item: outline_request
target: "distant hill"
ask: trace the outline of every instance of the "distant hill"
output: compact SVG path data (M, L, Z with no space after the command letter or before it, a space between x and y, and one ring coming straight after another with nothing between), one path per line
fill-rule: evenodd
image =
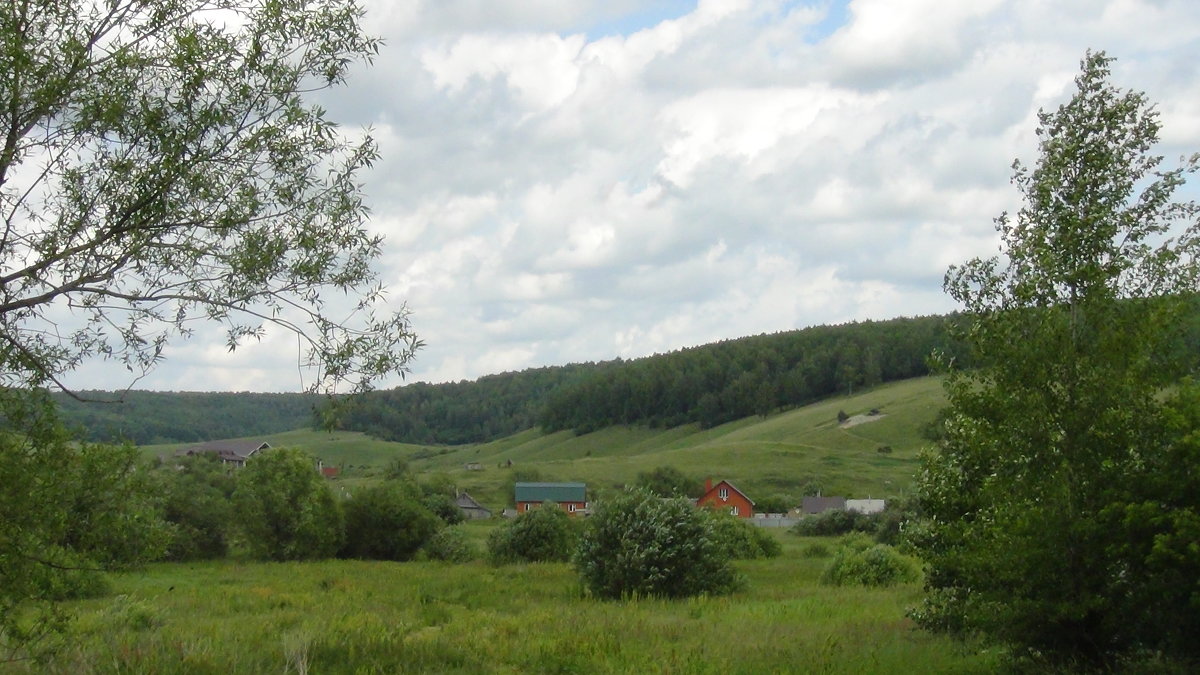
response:
M565 430L586 433L616 425L643 425L659 428L694 423L706 428L754 415L761 416L879 384L929 374L928 357L937 349L965 361L961 350L948 335L947 324L953 317L935 316L827 326L736 339L634 360L536 369L487 377L471 382L437 385L417 384L367 394L341 413L338 424L342 430L362 431L380 439L411 443L452 445L485 442L535 427L551 432Z
M92 441L128 441L140 445L163 443L195 442L274 433L312 426L315 408L322 404L323 397L311 394L180 392L129 391L125 392L83 391L76 393L87 402L77 401L61 393L54 395L68 424L81 430L85 438Z
M278 447L298 447L343 470L335 485L348 490L380 480L391 464L401 461L423 477L464 489L491 509L500 510L509 502L513 482L519 478L587 482L591 497L636 481L639 474L663 466L675 467L701 485L705 477L730 479L754 499L782 498L795 501L814 490L853 497L895 497L909 494L921 449L932 443L921 433L946 403L940 378L926 377L886 384L764 417L754 416L706 429L692 423L669 429L618 425L580 436L569 431L549 433L533 429L487 443L435 447L380 441L359 432L301 430L256 437ZM844 427L838 424L838 411L852 416L879 411L870 423ZM162 445L142 448L148 457L168 455L180 445Z
M457 445L490 442L531 428L586 433L616 425L643 425L660 429L695 423L705 429L749 416L761 416L883 383L929 374L928 357L935 349L959 355L946 329L951 317L935 316L827 326L736 339L643 358L538 368L486 376L473 381L438 384L416 383L340 401L334 417L337 430L362 432L381 440L416 444ZM275 433L312 426L316 415L325 416L329 401L319 396L298 394L131 392L82 392L85 397L117 402L80 403L60 394L60 405L67 422L82 428L89 440L129 440L138 444L190 442Z

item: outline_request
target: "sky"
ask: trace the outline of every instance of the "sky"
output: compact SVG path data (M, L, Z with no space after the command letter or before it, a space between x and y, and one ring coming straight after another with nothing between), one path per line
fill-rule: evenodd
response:
M1010 180L1013 159L1035 163L1037 112L1066 102L1086 49L1100 49L1117 58L1111 80L1120 87L1144 91L1161 113L1164 165L1200 149L1200 3L1190 0L700 0L366 0L366 28L386 41L376 61L319 101L350 131L369 126L383 157L364 178L372 229L387 238L378 269L393 304L407 303L414 330L425 343L405 376L378 385L454 381L533 367L644 356L722 340L826 324L943 313L956 308L940 287L949 265L999 252L994 218L1021 205ZM309 383L297 368L296 337L278 332L230 354L217 328L170 346L164 363L134 386L157 390L297 391ZM69 380L79 387L117 388L119 365L89 364Z

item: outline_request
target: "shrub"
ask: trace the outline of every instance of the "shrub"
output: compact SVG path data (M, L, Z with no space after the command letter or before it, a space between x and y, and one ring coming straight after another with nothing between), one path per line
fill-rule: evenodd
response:
M570 559L578 538L578 528L568 515L555 504L547 502L541 508L523 514L490 533L488 540L488 557L493 564L502 564L518 562L563 562Z
M920 577L916 563L885 544L877 544L864 534L855 534L844 538L842 544L826 567L822 574L821 581L826 584L837 585L891 586L897 583L915 581Z
M716 542L726 553L730 559L750 559L778 557L782 552L782 547L776 539L763 529L755 526L743 519L735 517L724 511L706 509Z
M423 549L427 557L432 560L461 563L477 559L479 555L478 548L462 527L445 527L433 535L425 544Z
M801 552L802 557L809 558L821 558L828 557L830 554L828 547L821 543L810 543L803 548Z
M364 559L402 561L409 560L443 525L442 521L421 502L404 482L388 481L382 484L358 491L344 503L346 538L340 556Z
M794 534L805 536L831 536L847 534L853 532L873 532L876 528L876 520L873 516L852 511L840 510L830 510L819 514L806 516L790 529Z
M278 448L255 454L238 473L233 497L238 526L252 557L276 561L326 558L334 555L340 547L343 535L342 512L325 482L316 469L315 460L304 452L293 449Z
M741 583L732 568L728 551L718 540L713 517L684 499L661 499L644 490L635 489L613 495L598 503L587 523L574 561L586 588L599 597L616 598L637 596L685 597L709 593L718 594L734 590Z

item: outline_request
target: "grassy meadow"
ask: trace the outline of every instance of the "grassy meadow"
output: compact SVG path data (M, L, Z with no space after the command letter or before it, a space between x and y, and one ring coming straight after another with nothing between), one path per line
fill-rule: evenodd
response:
M837 542L774 530L785 551L780 558L736 563L747 584L735 595L674 601L647 599L612 602L587 597L570 564L534 564L493 567L480 560L468 563L340 561L261 563L234 558L206 563L155 564L141 571L111 575L111 594L64 604L77 618L65 647L49 665L8 664L12 672L91 673L392 673L759 673L992 672L999 666L1001 656L916 630L904 612L920 598L919 582L883 589L826 586L817 581ZM402 458L421 478L440 474L496 511L507 503L515 472L535 469L543 479L587 481L590 498L635 479L638 473L668 464L693 477L729 478L750 494L787 494L799 498L803 487L819 484L826 495L898 497L910 489L919 451L926 443L919 431L945 403L939 379L922 377L764 417L747 419L710 429L617 427L581 436L532 430L485 445L431 447L382 442L358 433L301 430L261 437L276 447L300 447L343 470L334 486L343 491L378 481L391 461ZM497 520L463 524L481 551ZM881 412L871 422L845 428L838 425L838 411L857 416L872 410ZM167 455L183 445L143 447L147 457Z
M487 444L430 447L378 441L357 432L300 430L260 437L275 446L303 447L329 465L343 467L340 485L349 489L374 480L393 458L405 459L418 474L442 473L490 509L498 510L507 504L514 471L533 468L546 480L586 481L590 496L633 481L637 474L666 464L702 481L705 476L729 479L753 498L777 494L788 495L798 501L804 487L816 483L824 494L863 498L904 496L911 488L919 451L929 443L920 434L920 427L933 419L945 402L940 378L926 377L886 384L851 396L838 397L769 416L748 418L709 429L688 425L670 429L615 427L580 436L567 432L546 434L534 429ZM862 414L874 409L883 414L874 421L845 429L838 426L837 413ZM187 444L143 447L148 457L169 453ZM466 471L467 463L479 463L483 471ZM892 448L890 454L878 452L883 445Z
M300 563L250 563L231 561L191 564L158 564L140 572L112 576L113 595L70 604L79 615L69 646L49 666L12 665L13 672L88 673L393 673L771 673L993 672L1000 656L915 630L903 613L919 597L917 583L884 589L822 586L817 580L828 558L811 555L814 540L832 550L834 543L775 532L785 547L781 558L737 563L748 584L732 596L680 600L600 601L584 596L573 568L565 564L535 564L494 567L478 562L462 564L335 561ZM469 526L481 539L494 524L484 522Z

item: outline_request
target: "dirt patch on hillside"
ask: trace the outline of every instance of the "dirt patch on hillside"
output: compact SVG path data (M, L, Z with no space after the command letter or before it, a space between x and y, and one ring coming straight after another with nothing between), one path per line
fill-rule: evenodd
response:
M838 427L844 429L871 422L879 421L888 415L884 413L876 413L874 414L863 414L851 416L844 423L843 421Z

